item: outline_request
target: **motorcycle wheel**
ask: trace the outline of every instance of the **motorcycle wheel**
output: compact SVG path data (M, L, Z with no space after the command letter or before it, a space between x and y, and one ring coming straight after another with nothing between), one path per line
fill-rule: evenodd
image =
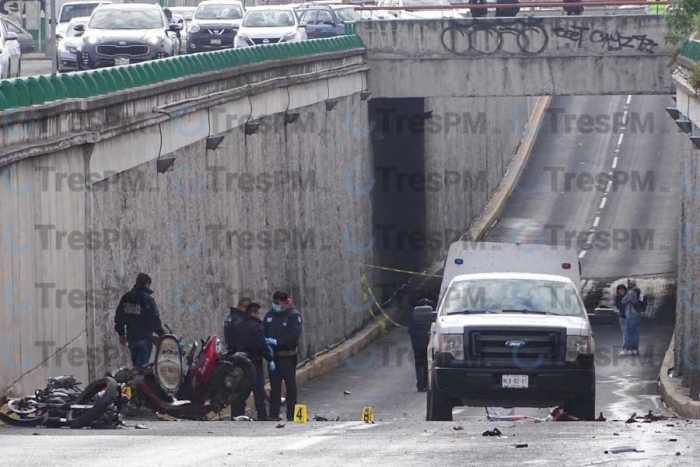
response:
M68 425L72 428L82 428L88 426L98 419L108 410L110 406L116 399L118 395L118 387L117 383L113 378L107 377L95 381L89 384L71 405L66 417Z
M247 393L252 386L255 376L254 369L251 365L253 371L248 371L244 366L235 364L230 361L220 360L215 366L212 374L211 383L211 398L213 403L218 406L223 407L232 404L238 397L243 397L243 393Z
M49 415L47 411L34 407L34 410L26 410L16 411L16 405L18 400L9 400L3 397L0 401L0 421L8 425L23 427L35 427L45 423Z

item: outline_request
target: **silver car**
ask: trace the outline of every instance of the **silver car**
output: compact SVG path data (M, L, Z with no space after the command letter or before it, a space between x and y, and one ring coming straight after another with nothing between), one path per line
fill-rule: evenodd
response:
M77 52L82 42L82 38L83 32L76 30L76 26L80 26L80 29L84 29L90 17L78 17L71 19L63 36L58 42L57 47L57 63L59 72L75 71L78 69L77 64Z

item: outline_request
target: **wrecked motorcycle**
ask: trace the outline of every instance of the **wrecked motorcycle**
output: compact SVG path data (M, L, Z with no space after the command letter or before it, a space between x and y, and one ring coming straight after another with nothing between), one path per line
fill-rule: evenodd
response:
M58 427L66 426L72 428L117 426L121 424L121 413L127 399L116 381L111 378L102 378L91 383L82 391L78 388L81 384L72 376L66 375L57 377L49 378L47 386L43 389L36 390L34 395L13 399L0 399L0 421L12 426L33 427L39 426Z
M155 412L178 418L194 420L207 420L210 413L220 412L224 408L233 404L240 398L244 396L252 385L255 374L254 366L244 353L223 354L221 340L215 335L210 336L207 340L195 341L186 353L181 347L180 340L171 333L161 337L157 345L155 361L147 367L131 369L121 368L114 373L114 378L125 385L125 390L130 393L130 405L137 407L145 407Z

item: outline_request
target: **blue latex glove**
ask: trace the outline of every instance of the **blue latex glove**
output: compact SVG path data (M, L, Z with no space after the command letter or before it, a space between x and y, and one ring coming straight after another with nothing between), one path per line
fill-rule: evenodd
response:
M276 346L277 344L277 340L274 338L266 338L265 341L265 343L271 346Z
M269 363L269 367L268 368L271 373L276 371L276 365L274 361L270 361Z

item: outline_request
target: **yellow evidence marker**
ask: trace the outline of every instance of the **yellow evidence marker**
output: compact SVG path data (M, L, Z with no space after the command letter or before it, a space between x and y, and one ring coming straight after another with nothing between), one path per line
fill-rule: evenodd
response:
M307 411L307 405L297 404L294 409L294 423L306 423L308 422Z
M373 411L371 407L364 407L362 413L362 420L366 423L374 423L374 418Z

